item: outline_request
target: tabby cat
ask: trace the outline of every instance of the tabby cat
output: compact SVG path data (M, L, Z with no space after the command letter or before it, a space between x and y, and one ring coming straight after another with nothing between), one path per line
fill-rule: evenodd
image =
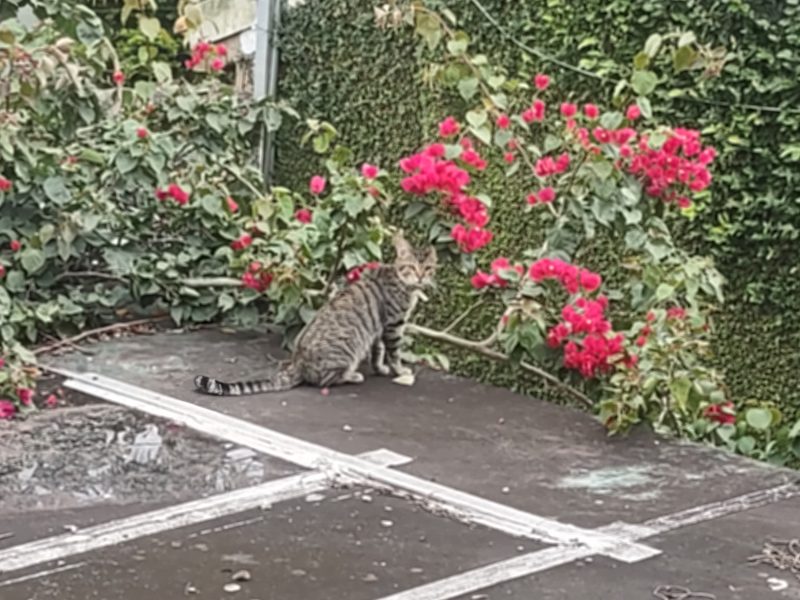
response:
M398 233L393 240L397 256L394 263L363 272L359 280L347 286L322 307L298 336L290 359L281 362L278 369L270 378L228 384L206 376L196 376L194 383L198 390L207 394L228 396L287 390L303 384L325 387L339 384L364 382L364 376L357 370L362 361L371 355L373 370L382 375L408 375L411 371L400 361L399 352L405 323L414 309L423 288L432 286L437 264L437 255L434 247L422 250L414 248Z

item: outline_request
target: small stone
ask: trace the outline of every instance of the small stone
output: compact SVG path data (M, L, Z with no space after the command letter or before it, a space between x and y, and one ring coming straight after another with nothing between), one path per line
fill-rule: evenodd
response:
M361 498L362 502L369 503L370 503L373 501L372 496L368 495L369 494L365 494L361 496Z
M308 573L304 570L300 569L295 569L291 571L291 575L298 577L306 576L307 574Z
M504 494L509 494L510 492L510 488L506 486L507 487L503 487L501 491Z
M485 594L475 594L470 597L471 600L488 600L489 596Z
M314 493L310 494L305 497L305 501L308 503L314 503L323 501L326 497L322 494L317 493Z
M374 574L370 573L362 577L362 581L370 583L378 581L378 577Z
M231 578L234 581L250 581L252 577L250 572L246 570L240 570L233 574Z
M186 583L184 590L184 595L191 595L196 594L198 593L198 589L190 583Z
M172 541L170 544L172 548L180 548L182 547L182 543L179 541Z
M501 417L501 418L498 419L498 424L500 424L501 425L505 423L505 419Z
M330 392L329 388L325 387L327 388L322 388L320 392L322 396L327 396L331 393Z
M223 586L223 590L228 593L236 593L240 591L242 587L238 584L234 583L230 583Z
M525 551L525 547L523 546L518 546L517 549L518 552L523 552Z
M272 504L270 503L263 503L265 504L261 504L259 508L263 511L271 511L272 509Z
M382 520L381 522L381 526L387 528L388 528L392 527L394 523L390 520Z
M342 428L343 431L348 432L352 431L352 427L349 425L345 424Z
M209 548L207 544L202 543L194 544L194 548L202 552L207 552Z
M281 403L280 403L282 407L284 407L288 406L288 402L286 401L281 401Z
M73 533L77 532L79 528L76 525L72 524L68 524L63 526L63 529L71 533Z
M424 569L418 567L414 567L410 569L410 572L414 574L420 574L424 572Z
M424 535L422 535L418 538L421 543L427 542L427 537Z
M394 509L390 506L385 506L384 509L385 512L392 512L393 510Z

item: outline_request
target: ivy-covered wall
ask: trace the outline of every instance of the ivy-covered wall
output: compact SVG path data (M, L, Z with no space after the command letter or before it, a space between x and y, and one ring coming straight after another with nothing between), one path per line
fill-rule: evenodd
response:
M703 210L682 235L699 252L713 254L728 280L728 301L718 318L718 360L737 399L773 400L800 413L800 319L800 114L800 5L794 0L584 0L577 2L546 0L451 0L448 4L482 52L511 69L541 70L552 74L560 90L577 100L610 98L617 74L624 73L650 34L691 29L702 43L726 48L729 56L720 76L704 80L696 71L673 77L668 64L659 65L664 76L656 109L661 120L700 128L720 151L712 194ZM458 107L460 100L427 87L420 78L427 59L410 29L382 30L375 26L372 0L308 0L304 5L285 11L282 28L280 94L305 115L332 121L358 159L384 164L416 148L438 120ZM510 189L499 172L489 174L489 189L496 203L492 227L499 235L490 247L493 256L524 243L526 248L537 235L535 224L522 227L516 217L525 191ZM303 187L318 163L310 150L297 149L293 132L284 130L278 148L278 178L284 184ZM441 297L425 320L440 325L471 303L466 278L447 271L443 277ZM518 379L506 369L473 357L464 357L456 364L460 371L502 384L517 385ZM606 83L542 60L520 49L516 41L612 80ZM479 314L459 331L475 339L492 327L487 314ZM586 261L596 268L614 269L614 254L595 247ZM486 13L503 27L502 33Z

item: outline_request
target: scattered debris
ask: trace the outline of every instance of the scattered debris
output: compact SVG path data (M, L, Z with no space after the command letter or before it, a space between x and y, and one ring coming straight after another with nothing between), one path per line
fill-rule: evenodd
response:
M71 533L76 533L79 529L77 525L71 524L65 524L67 525L63 525L63 529L68 532Z
M407 386L413 386L415 382L415 375L412 373L408 373L395 377L392 381L397 384Z
M767 583L771 591L781 591L785 590L790 586L786 580L773 577L767 578Z
M234 581L250 581L252 577L250 572L246 570L240 570L233 574L231 578Z
M236 583L230 583L223 586L223 590L228 593L236 593L238 592L242 589L240 585Z
M361 497L362 502L369 503L370 503L373 501L372 496L371 496L367 494L363 494Z
M368 574L363 577L362 576L362 581L370 583L377 582L378 578L375 574L369 573Z
M295 569L291 571L291 575L298 577L302 577L307 575L307 571L300 569Z
M766 564L782 571L790 571L800 582L800 539L792 539L790 540L770 540L765 542L761 553L753 556L748 559L751 564Z
M305 498L305 502L310 503L315 503L323 501L325 499L325 495L318 493L314 493L307 495Z
M182 547L182 542L178 541L172 541L170 544L172 548L173 548L177 549Z
M507 487L503 487L501 491L504 494L509 494L510 492L510 488L506 486Z
M8 533L4 533L0 534L0 541L14 537L15 534L12 532L6 532Z
M352 427L349 425L345 424L342 428L343 431L348 432L352 431Z
M659 600L718 600L714 594L706 593L694 592L687 588L678 586L661 585L653 590L653 596Z
M380 524L381 524L381 526L385 528L389 528L393 526L394 525L393 521L389 520L382 520Z
M184 588L184 595L189 596L187 595L191 595L198 594L199 593L197 588L193 585L191 583L187 583Z

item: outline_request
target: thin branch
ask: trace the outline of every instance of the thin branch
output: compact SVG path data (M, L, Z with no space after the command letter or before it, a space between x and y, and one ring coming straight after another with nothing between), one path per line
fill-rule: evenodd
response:
M216 161L216 164L222 168L248 188L254 195L255 197L260 198L266 194L264 192L259 190L250 182L246 179L240 174L227 165L220 161Z
M88 279L92 278L96 279L100 279L122 283L127 283L127 281L123 278L106 273L91 271L72 271L63 273L57 276L54 281L58 282L65 279Z
M447 333L451 331L461 323L465 319L476 309L481 306L485 303L483 298L480 298L475 302L468 308L458 317L446 327L443 331L443 333Z
M242 281L238 279L229 277L210 277L208 278L188 278L181 281L181 284L193 288L218 287L242 287Z
M116 72L121 71L121 64L116 50L108 37L103 37L102 40L103 44L111 54L114 65L114 71ZM123 85L116 85L115 96L116 96L114 105L111 109L113 114L119 113L122 108L123 102Z
M343 227L339 232L337 243L337 247L336 254L332 268L321 295L326 298L336 278L344 252L344 246L346 238L345 228Z
M60 340L57 342L34 349L34 354L39 355L51 352L61 347L73 345L82 340L99 335L116 331L121 331L135 328L141 326L153 324L169 318L166 314L161 316L114 324L86 331L72 337Z
M511 360L507 355L487 347L484 342L476 342L418 325L409 324L405 330L410 333L419 335L465 349L479 353L493 360L501 362L507 362ZM522 369L539 377L578 400L588 408L594 408L594 402L587 396L578 390L560 380L550 373L522 360L519 364Z

